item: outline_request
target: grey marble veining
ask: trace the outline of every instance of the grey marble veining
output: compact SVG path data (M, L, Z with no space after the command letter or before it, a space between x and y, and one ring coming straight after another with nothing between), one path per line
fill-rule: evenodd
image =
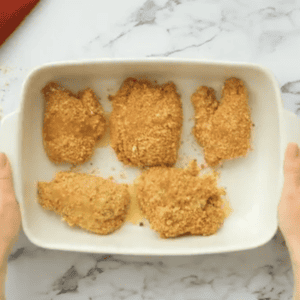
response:
M161 56L258 63L268 67L275 75L281 88L284 105L288 110L298 113L300 101L300 1L258 0L251 1L239 0L214 0L210 1L182 0L147 0L75 1L43 0L17 31L0 49L0 115L4 116L18 109L22 83L30 70L46 62L111 57L154 57ZM47 250L36 247L22 233L9 259L7 299L40 300L81 299L85 300L108 299L183 300L206 299L243 300L286 300L292 298L293 277L288 253L280 232L264 246L252 250L222 254L184 257L150 257L99 255Z
M7 284L8 294L12 299L58 299L290 299L292 295L292 287L293 281L289 257L282 237L279 232L268 244L253 250L214 255L192 256L160 257L120 256L73 253L66 252L46 250L35 247L22 235L9 260L9 279Z

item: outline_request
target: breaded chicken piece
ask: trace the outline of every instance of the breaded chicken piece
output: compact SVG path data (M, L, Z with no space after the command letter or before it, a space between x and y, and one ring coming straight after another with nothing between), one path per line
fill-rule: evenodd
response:
M118 92L114 96L110 96L113 106L113 111L110 118L110 128L111 146L115 151L119 160L126 164L136 166L171 166L176 162L180 139L180 134L183 120L183 116L181 100L179 95L176 91L176 86L172 82L161 85L153 84L146 80L137 80L133 78L127 78Z
M251 147L251 143L250 138L252 125L249 105L248 104L248 95L247 90L242 81L236 78L231 78L226 80L222 91L222 97L220 103L216 100L214 89L203 86L201 87L193 94L191 99L195 109L195 124L193 132L200 145L204 148L205 160L209 166L215 166L224 160L245 156Z
M77 96L52 81L44 87L42 91L44 95L46 102L44 118L43 135L44 147L50 160L55 163L62 163L67 162L75 165L82 164L88 160L92 155L96 143L104 134L106 122L103 113L102 107L93 91L89 88L79 92Z
M142 174L138 182L137 189L137 198L142 212L149 221L151 228L158 232L162 238L175 237L185 235L200 235L207 236L216 233L223 223L225 218L225 213L223 207L224 202L221 196L225 195L225 189L217 187L217 173L207 174L201 176L197 176L198 171L193 167L187 170L182 169L158 167L153 167Z
M105 179L91 175L68 172L58 172L55 177L51 182L38 182L38 200L41 206L45 209L53 211L57 214L61 215L63 219L71 226L78 226L89 231L99 234L104 235L111 233L118 229L124 222L130 201L130 197L127 186L128 185L115 183L111 180Z

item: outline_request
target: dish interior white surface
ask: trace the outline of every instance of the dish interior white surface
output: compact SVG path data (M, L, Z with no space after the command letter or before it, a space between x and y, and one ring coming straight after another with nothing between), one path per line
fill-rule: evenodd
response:
M274 234L277 228L276 212L278 201L278 189L280 162L280 143L279 120L281 105L274 79L270 73L259 66L242 64L211 63L197 61L158 60L124 61L104 61L80 63L59 63L52 65L47 65L33 71L28 77L24 85L19 127L21 137L20 152L20 168L23 181L22 192L22 210L24 231L32 241L38 245L46 248L93 252L150 255L176 255L216 253L254 248L267 242ZM243 79L249 92L249 102L255 126L253 130L253 151L246 157L227 162L219 169L220 175L219 185L227 189L227 197L233 211L217 234L208 237L192 236L173 239L160 239L157 233L146 227L140 227L127 223L119 230L109 236L99 236L77 228L71 228L54 213L44 210L37 202L37 181L50 181L58 170L70 170L70 165L58 166L50 162L43 149L42 136L44 101L41 90L49 81L55 81L75 92L88 87L92 88L100 98L105 111L109 113L113 108L107 96L116 92L127 77L144 78L162 83L172 80L175 84L183 102L184 121L177 167L185 167L191 159L197 159L199 164L204 162L202 150L191 133L194 122L194 112L190 98L200 84L215 88L219 99L224 80L232 76ZM113 150L107 143L103 142L101 147L97 148L92 159L81 167L81 171L90 173L97 168L97 174L106 178L113 176L117 182L130 183L140 174L140 170L126 166L118 161Z

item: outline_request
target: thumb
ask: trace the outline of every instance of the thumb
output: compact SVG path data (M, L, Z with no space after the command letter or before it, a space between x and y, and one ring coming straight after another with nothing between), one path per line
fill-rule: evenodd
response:
M12 174L9 161L8 161L7 157L4 153L0 153L0 193L4 195L10 194L14 194L14 191L12 178ZM3 197L2 201L9 198Z
M300 185L300 162L299 149L297 144L295 143L289 143L287 147L285 152L284 167L284 180L290 184L298 186Z

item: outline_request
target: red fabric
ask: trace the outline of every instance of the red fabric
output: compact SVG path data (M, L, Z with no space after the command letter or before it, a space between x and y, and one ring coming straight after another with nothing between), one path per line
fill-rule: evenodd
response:
M4 42L15 29L29 13L40 0L0 0L2 2L0 5L0 46Z

